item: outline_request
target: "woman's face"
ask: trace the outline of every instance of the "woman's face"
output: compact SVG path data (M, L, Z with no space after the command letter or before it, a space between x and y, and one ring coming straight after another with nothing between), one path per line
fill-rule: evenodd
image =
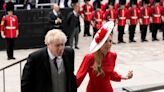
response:
M110 35L106 41L100 49L101 52L105 55L110 49L112 45L112 35Z

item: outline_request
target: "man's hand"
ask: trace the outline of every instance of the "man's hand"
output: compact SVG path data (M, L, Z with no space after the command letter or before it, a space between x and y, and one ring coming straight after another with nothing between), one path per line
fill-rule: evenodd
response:
M16 35L17 38L19 34L19 30L17 30Z
M4 32L2 30L1 33L2 38L5 38Z

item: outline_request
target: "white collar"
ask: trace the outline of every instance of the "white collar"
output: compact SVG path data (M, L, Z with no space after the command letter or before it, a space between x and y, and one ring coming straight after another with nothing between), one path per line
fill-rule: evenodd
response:
M73 10L74 15L77 16L78 16L77 12L76 12Z
M47 48L49 59L50 57L50 61L52 61L55 57L51 52L49 49L50 48Z
M53 12L56 16L57 14L57 13L54 9Z

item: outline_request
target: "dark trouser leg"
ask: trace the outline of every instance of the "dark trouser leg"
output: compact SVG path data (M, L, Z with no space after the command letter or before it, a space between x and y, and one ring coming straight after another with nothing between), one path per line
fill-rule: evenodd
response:
M93 28L94 33L93 31L93 38L94 36L98 30L99 29Z
M140 25L141 35L141 39L142 41L146 40L145 37L146 39L147 31L147 25Z
M163 21L161 28L162 26L163 37L163 41L164 39L164 22Z
M79 28L75 28L75 47L77 47L79 38Z
M129 40L132 41L134 40L134 37L136 25L130 25L129 28Z
M147 33L147 29L148 25L144 25L144 40L146 40Z
M88 35L87 34L88 24L87 26L87 21L84 21L84 36Z
M91 35L90 32L90 22L89 21L85 21L85 26L84 35L86 35L90 36Z
M72 48L73 46L73 41L75 36L76 30L75 29L77 28L74 28L73 32L71 32L69 39L69 44Z
M15 38L6 38L6 46L7 54L8 58L13 58L13 51L15 42Z
M123 40L124 28L126 26L118 26L118 42L123 42Z
M154 26L152 32L152 36L153 40L156 40L157 38L157 32L159 28L160 30L160 24L154 23L153 26Z

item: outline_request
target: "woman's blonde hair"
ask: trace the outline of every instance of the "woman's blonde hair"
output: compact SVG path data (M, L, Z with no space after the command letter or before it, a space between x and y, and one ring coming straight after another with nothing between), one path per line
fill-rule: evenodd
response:
M102 68L102 61L103 55L99 49L96 53L95 51L94 58L94 63L93 68L97 76L100 76L104 77L105 75L105 74Z
M105 74L102 68L102 63L103 55L101 51L100 52L100 48L99 50L95 52L94 57L94 63L93 68L95 72L97 75L97 76L101 76L104 77L105 75ZM109 36L113 36L113 31L112 31Z
M45 40L44 41L46 45L54 43L61 42L66 43L67 39L66 35L60 30L58 29L54 29L49 31L48 31L45 37Z

